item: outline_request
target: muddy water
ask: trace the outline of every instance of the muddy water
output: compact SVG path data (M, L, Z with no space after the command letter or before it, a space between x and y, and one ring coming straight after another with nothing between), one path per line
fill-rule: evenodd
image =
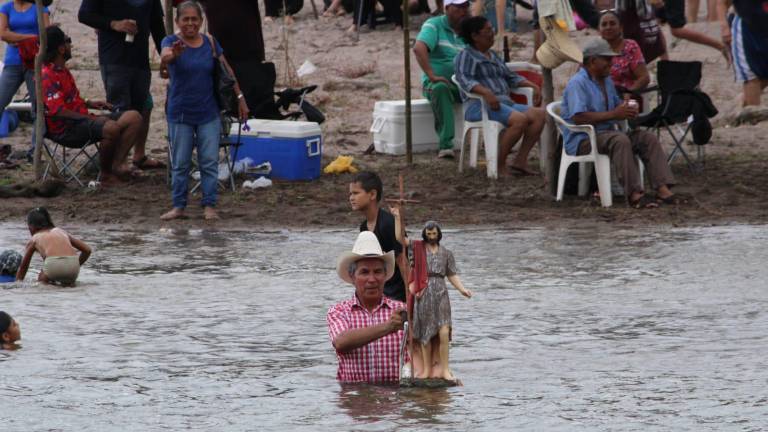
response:
M634 231L602 227L577 230L463 231L446 232L444 244L454 251L465 282L477 295L468 301L451 292L454 312L453 367L466 386L445 390L400 390L392 387L340 386L335 380L335 361L323 321L327 307L352 292L334 276L333 259L353 241L352 231L242 233L191 231L126 232L83 227L72 230L95 246L96 253L82 272L79 286L70 290L29 284L3 286L1 309L12 312L22 325L23 348L15 352L0 351L0 420L5 430L338 430L600 430L764 430L768 425L768 231L765 226ZM0 225L0 248L21 246L29 236L19 226Z

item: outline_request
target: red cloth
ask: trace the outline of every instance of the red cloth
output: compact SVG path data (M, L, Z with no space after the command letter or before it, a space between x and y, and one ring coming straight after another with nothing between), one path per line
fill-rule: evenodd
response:
M34 70L35 64L35 58L38 53L39 49L39 40L37 36L25 39L24 39L16 44L24 68L30 70Z
M61 134L66 130L66 125L65 121L51 118L57 114L63 109L67 109L81 114L88 115L88 110L86 105L80 94L73 77L66 67L58 67L51 63L47 63L43 68L42 73L42 82L43 98L46 111L47 132L53 135Z
M415 240L412 242L413 246L413 257L414 263L413 270L411 274L411 282L415 282L414 295L427 287L428 281L428 272L427 263L425 242L420 240Z
M373 341L367 345L346 353L336 352L338 361L337 379L344 382L398 382L400 377L399 362L399 348L404 333L400 330ZM384 323L388 321L395 310L405 308L404 304L383 296L380 304L371 313L361 305L357 298L355 294L351 299L340 302L329 309L327 316L327 322L330 339L334 344L337 337L348 330L364 328ZM410 360L406 352L406 362Z

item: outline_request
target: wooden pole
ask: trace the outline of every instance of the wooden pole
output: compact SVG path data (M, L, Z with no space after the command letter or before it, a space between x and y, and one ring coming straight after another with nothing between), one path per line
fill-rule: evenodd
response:
M406 128L405 132L406 144L406 160L408 165L413 165L412 142L412 129L411 106L411 83L410 54L411 48L410 44L409 11L409 0L403 0L402 4L403 16L404 59L405 87L405 124Z
M550 192L555 192L553 179L554 177L553 158L556 141L556 131L553 119L546 115L546 121L541 138L540 153L540 168L544 174L548 185L550 185ZM542 96L544 108L554 100L554 87L552 70L547 68L543 68L543 81Z
M173 0L165 0L165 29L167 35L172 35L174 32L173 4Z
M44 103L42 85L42 69L46 54L47 46L47 36L44 21L43 6L42 1L36 1L35 4L38 25L39 45L38 53L35 58L35 69L34 73L35 79L35 94L36 106L35 129L35 136L34 165L35 179L40 180L43 176L43 171L41 158L44 135L45 118L44 113Z

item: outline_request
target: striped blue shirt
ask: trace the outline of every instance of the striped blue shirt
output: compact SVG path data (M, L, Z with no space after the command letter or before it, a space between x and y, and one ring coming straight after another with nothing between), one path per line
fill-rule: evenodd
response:
M454 60L455 74L460 87L467 92L471 92L472 88L478 85L485 87L492 91L494 95L508 98L512 89L517 88L524 78L511 71L497 54L491 50L489 58L479 51L468 45ZM462 95L463 100L467 99Z

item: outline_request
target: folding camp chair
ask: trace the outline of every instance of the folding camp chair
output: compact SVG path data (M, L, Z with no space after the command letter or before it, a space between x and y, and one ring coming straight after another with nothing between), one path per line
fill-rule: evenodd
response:
M86 187L88 180L83 177L90 175L93 181L98 181L101 175L99 159L99 155L100 143L96 141L89 141L81 147L68 147L61 143L54 141L47 133L42 141L42 150L45 152L47 161L42 178L45 179L49 176L59 177L67 183L74 181L81 187Z
M636 125L656 130L656 135L660 136L661 130L666 130L674 143L674 147L668 158L670 164L678 154L683 156L689 168L692 172L700 171L704 164L704 145L708 143L711 136L711 126L708 119L718 114L708 95L701 91L699 87L702 75L702 63L698 61L684 62L667 61L661 60L658 65L657 81L658 85L647 89L640 93L657 92L658 106L649 113L641 115L636 121ZM697 145L697 158L693 160L683 146L688 134L693 131L693 143Z

